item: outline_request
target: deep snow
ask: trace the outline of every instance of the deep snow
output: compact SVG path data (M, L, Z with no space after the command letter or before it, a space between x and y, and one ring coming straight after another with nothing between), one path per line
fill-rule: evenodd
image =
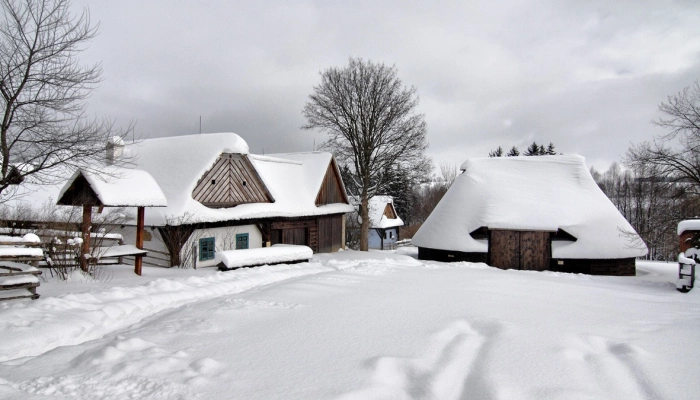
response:
M127 266L105 267L102 282L46 282L39 288L40 300L0 303L0 398L44 399L62 397L122 399L127 398L350 399L613 399L693 399L700 396L699 368L700 290L682 294L675 290L677 264L639 262L637 277L605 277L529 271L503 271L480 264L423 262L403 254L342 252L315 256L313 262L229 271L144 269L144 278L132 276Z

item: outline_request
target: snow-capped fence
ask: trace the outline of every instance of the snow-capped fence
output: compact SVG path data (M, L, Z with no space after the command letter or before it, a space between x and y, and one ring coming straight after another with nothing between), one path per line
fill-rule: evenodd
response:
M24 298L28 298L35 299L39 297L35 289L40 285L38 277L41 273L36 267L39 261L44 259L44 250L41 248L42 244L37 236L32 234L28 234L23 237L18 237L0 236L0 300L4 300ZM29 261L35 265L25 264Z
M695 274L695 267L696 263L692 258L685 257L683 253L680 253L678 258L679 266L679 278L676 285L678 291L685 293L689 292L694 286Z
M251 249L245 249L222 251L217 252L215 255L218 269L224 271L245 267L252 267L266 265L299 263L308 261L313 257L313 252L310 247L301 245L278 245L270 247Z

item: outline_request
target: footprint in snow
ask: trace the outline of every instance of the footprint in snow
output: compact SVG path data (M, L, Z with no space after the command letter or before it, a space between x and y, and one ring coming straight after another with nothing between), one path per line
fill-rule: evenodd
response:
M476 360L486 340L465 321L457 321L433 336L429 345L422 356L417 358L381 357L376 360L373 377L373 384L368 388L345 394L339 398L343 400L360 399L437 399L444 400L459 399Z
M598 336L574 337L563 351L565 357L582 365L597 383L601 391L600 396L618 399L663 399L656 386L642 368L638 359L650 355L646 351L632 344L621 342Z

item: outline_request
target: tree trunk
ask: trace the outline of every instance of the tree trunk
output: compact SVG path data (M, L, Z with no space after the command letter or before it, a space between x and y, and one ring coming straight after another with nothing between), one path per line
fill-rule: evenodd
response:
M368 195L366 189L363 189L361 201L360 215L361 219L360 236L360 251L368 251L369 222L368 201Z

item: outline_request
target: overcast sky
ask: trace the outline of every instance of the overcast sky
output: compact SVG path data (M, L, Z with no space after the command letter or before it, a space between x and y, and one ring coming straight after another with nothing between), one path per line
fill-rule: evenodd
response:
M695 0L457 1L446 2L312 1L102 1L74 0L76 13L88 5L93 22L100 22L99 35L81 57L84 62L102 62L104 81L90 100L90 112L113 117L120 126L135 120L137 138L198 134L201 115L203 132L233 131L245 138L253 153L308 151L325 136L299 129L304 122L301 110L324 68L346 65L350 56L396 65L404 85L416 87L420 98L419 112L424 114L428 125L429 156L436 162L459 164L466 158L485 156L499 145L507 149L516 144L522 151L532 140L546 144L552 141L560 152L580 154L600 170L621 159L632 142L645 141L664 131L650 123L658 117L657 104L700 78L700 1Z

